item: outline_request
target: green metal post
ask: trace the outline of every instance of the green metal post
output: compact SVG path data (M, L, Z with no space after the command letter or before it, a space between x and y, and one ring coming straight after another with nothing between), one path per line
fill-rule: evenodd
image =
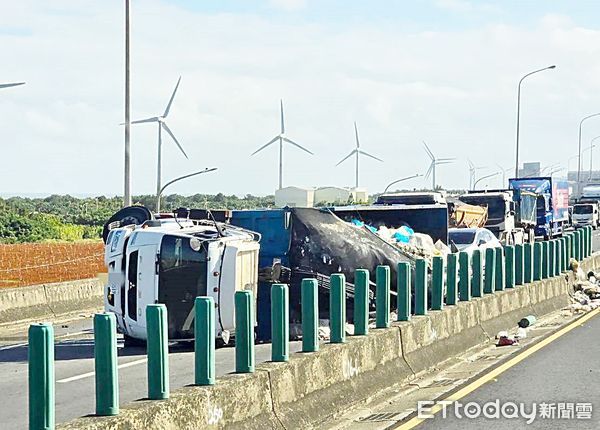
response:
M546 241L542 242L542 279L545 279L549 277L549 241Z
M481 252L478 248L473 251L471 265L472 269L471 292L473 297L482 297L483 289L483 280L482 263Z
M495 289L495 278L496 258L496 254L494 248L487 248L485 252L485 260L484 283L484 293L489 294L493 293Z
M148 398L151 400L160 400L169 398L169 369L167 319L167 307L163 304L151 304L146 306L147 344L147 360Z
M514 246L509 245L504 248L505 256L505 288L514 288L515 284L515 250Z
M365 269L356 269L354 276L355 289L354 304L354 335L367 335L369 328L369 271Z
M556 257L555 255L556 269L557 271L556 276L560 275L562 273L563 269L563 239L565 238L559 238L556 242Z
M587 229L586 256L587 257L591 256L592 252L592 244L593 228L590 226L588 226Z
M573 236L570 232L565 238L566 242L565 247L565 271L569 270L569 262L570 260L573 256Z
M195 302L195 321L194 325L195 343L195 385L215 385L215 309L213 297L196 297Z
M415 315L426 315L427 313L428 302L427 297L427 261L421 258L416 259L415 276Z
M390 326L390 270L389 266L377 266L376 271L376 328L386 328Z
M289 360L289 297L287 284L273 284L271 288L271 331L272 335L271 354L271 360L274 362L285 362Z
M523 274L523 283L526 284L532 282L533 278L533 249L534 247L532 243L525 243L523 246L524 263Z
M253 373L255 369L254 329L254 324L255 320L254 313L254 301L252 291L242 290L244 291L237 291L234 296L235 308L235 331L236 337L235 341L236 373Z
M96 405L96 415L103 416L110 416L119 414L119 386L118 382L117 359L116 320L114 313L96 313L93 320L94 332L95 383Z
M523 244L517 244L514 248L514 264L515 274L514 281L515 285L522 285L523 283L524 256Z
M448 254L447 258L446 279L446 305L455 305L457 301L457 279L458 271L457 258L457 254Z
M542 260L543 248L542 243L538 242L534 242L534 251L533 260L534 264L533 271L533 281L537 281L542 279Z
M557 241L552 239L549 243L549 262L548 277L552 277L556 276L556 261L557 263L556 256L556 245Z
M29 430L48 429L54 429L55 425L55 394L54 349L54 334L52 325L47 323L32 324L28 331L28 374L29 396Z
M459 252L459 301L470 301L470 260L468 252Z
M303 279L301 285L301 300L302 322L302 352L315 352L319 350L318 325L318 284L317 279Z
M398 267L397 291L398 295L397 297L398 303L398 316L397 314L398 321L409 321L411 314L411 265L407 262L400 262L397 267Z
M346 320L345 303L345 274L334 274L330 276L330 283L331 287L330 294L330 343L341 343L345 342L345 324Z
M503 250L502 248L495 248L496 257L495 280L495 291L503 291L505 286L505 270Z
M444 266L444 262L442 256L434 256L432 262L432 277L431 300L431 310L442 310L443 306L443 288Z

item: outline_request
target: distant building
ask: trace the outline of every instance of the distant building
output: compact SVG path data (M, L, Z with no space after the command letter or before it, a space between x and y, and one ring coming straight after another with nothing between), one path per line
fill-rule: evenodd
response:
M315 188L305 188L290 186L275 191L275 205L278 207L283 207L287 206L292 207L314 207L314 202Z
M316 189L314 193L314 203L319 206L328 205L335 205L346 204L350 201L354 201L353 194L351 190L346 188L336 187L330 186L332 187L321 187Z
M519 170L519 176L520 178L525 177L537 177L541 176L541 163L539 162L529 162L527 163L523 163L523 167Z

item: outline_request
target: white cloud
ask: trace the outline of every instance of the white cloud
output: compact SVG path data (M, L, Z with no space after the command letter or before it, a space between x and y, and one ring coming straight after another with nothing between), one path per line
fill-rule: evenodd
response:
M301 185L353 184L353 166L334 166L354 144L352 122L357 120L364 149L386 160L384 165L367 159L360 165L365 187L375 192L394 179L427 170L428 159L420 144L422 139L443 156L458 156L457 163L439 168L439 183L453 188L467 185L467 155L478 165L512 165L514 158L516 84L523 73L555 62L558 69L531 77L523 87L521 135L522 161L539 160L550 165L575 153L578 119L598 109L594 95L600 88L600 33L552 16L526 28L502 24L464 30L410 32L369 21L349 27L310 23L288 24L255 15L218 14L205 15L155 0L134 5L132 12L132 116L137 118L162 112L179 74L183 77L168 123L191 157L188 162L167 137L163 146L164 180L207 166L218 166L219 172L180 183L171 190L184 193L211 192L267 194L273 192L277 181L277 152L275 147L250 158L249 154L279 131L278 98L285 99L287 130L291 138L315 152L314 158L291 147L285 149L285 183ZM123 76L122 3L63 0L50 12L32 0L12 4L0 17L0 27L24 27L20 34L0 34L4 61L0 81L27 80L26 86L0 91L0 126L3 144L0 191L95 193L119 194L122 189L123 133ZM155 185L156 126L140 124L132 129L133 179L135 193L152 193ZM584 142L600 133L600 121L589 120L584 130ZM419 178L406 186L420 186L426 182Z
M289 11L304 9L306 6L306 0L269 0L269 2L272 6Z

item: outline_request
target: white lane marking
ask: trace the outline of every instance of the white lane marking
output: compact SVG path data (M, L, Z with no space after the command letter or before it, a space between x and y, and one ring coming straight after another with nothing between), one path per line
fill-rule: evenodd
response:
M56 336L55 339L63 339L67 337L75 336L85 334L89 334L93 333L89 330L85 330L83 331L76 332L70 333L68 333ZM21 347L25 347L29 344L25 342L26 343L11 344L4 346L0 346L0 351L8 350Z
M89 372L58 380L57 383L66 383L94 376L96 372ZM118 369L121 369L130 367L147 362L147 357L142 359L136 360L122 364L117 366Z
M1 351L22 347L28 346L28 344L26 343L23 343L19 344L13 344L1 347L0 346L0 351Z

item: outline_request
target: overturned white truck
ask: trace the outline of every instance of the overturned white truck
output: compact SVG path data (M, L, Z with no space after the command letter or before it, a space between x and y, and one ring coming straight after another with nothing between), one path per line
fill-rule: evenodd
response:
M105 309L116 314L118 328L124 335L126 345L139 343L147 338L145 309L148 304L163 303L168 307L168 336L170 340L193 340L194 301L197 296L212 296L215 302L217 338L227 343L230 333L235 329L234 314L234 293L240 290L251 290L256 298L258 281L258 270L259 234L247 230L211 220L193 220L181 213L171 218L155 219L149 210L140 206L133 206L120 211L107 222L103 236L105 241L105 263L108 269L108 282L104 295Z

